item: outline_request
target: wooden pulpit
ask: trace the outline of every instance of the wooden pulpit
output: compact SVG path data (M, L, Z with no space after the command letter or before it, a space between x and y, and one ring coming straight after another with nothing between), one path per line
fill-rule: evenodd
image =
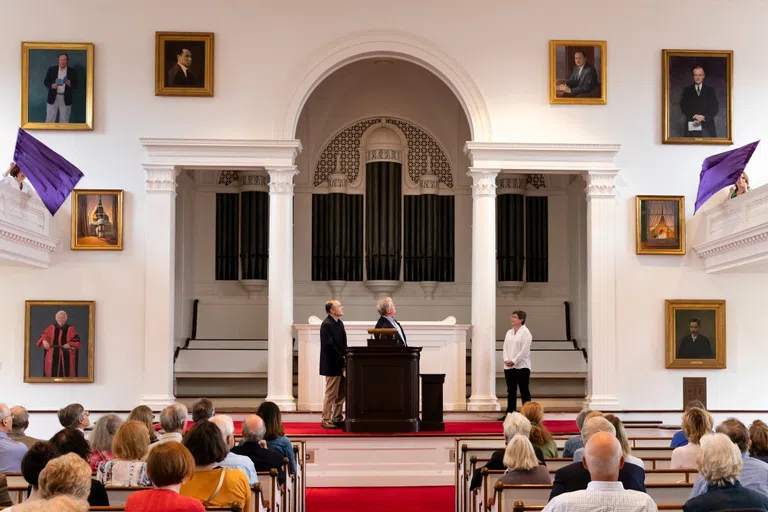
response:
M421 347L410 347L398 346L394 329L369 329L370 338L366 347L347 347L346 352L347 397L344 430L348 432L417 432L419 428L419 368Z

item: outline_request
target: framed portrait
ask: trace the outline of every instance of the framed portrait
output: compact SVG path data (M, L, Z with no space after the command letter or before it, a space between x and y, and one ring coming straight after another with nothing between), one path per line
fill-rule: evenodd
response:
M722 369L726 368L726 304L724 300L666 300L666 368L691 368Z
M550 40L550 104L584 104L605 105L607 101L607 46L606 41Z
M733 144L732 126L733 51L683 50L662 50L662 143L667 144Z
M123 190L74 190L72 194L72 227L71 250L123 250Z
M94 365L95 325L94 321L95 307L94 301L26 301L25 326L25 360L24 383L94 383Z
M156 32L156 64L155 95L160 96L214 96L214 33L184 32Z
M686 254L685 233L685 211L684 196L636 196L636 254L643 254L682 255Z
M94 78L94 43L66 43L22 42L21 128L28 129L71 130L93 130Z

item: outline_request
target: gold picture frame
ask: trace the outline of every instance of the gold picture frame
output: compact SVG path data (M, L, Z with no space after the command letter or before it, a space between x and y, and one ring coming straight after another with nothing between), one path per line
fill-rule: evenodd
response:
M685 204L685 196L637 196L636 198L636 254L675 255L686 255Z
M22 42L21 53L22 70L21 97L21 128L29 130L33 129L50 130L93 130L94 82L94 43ZM56 72L62 55L66 55L66 73L61 79Z
M24 383L94 383L95 301L52 301L25 301L25 338ZM56 348L60 341L66 341L70 348ZM66 318L58 316L62 311L66 313ZM49 343L49 348L45 348L45 342ZM63 324L59 324L59 319L64 320Z
M662 53L662 144L703 144L728 145L733 143L733 50L674 50L664 49ZM695 85L698 79L700 86Z
M71 250L123 250L123 220L124 190L96 189L95 190L77 189L72 192L71 239Z
M550 104L606 105L607 101L607 41L585 40L549 40L549 56L550 60L549 79ZM577 67L578 52L587 61L581 64L581 71ZM571 88L585 89L577 94L571 94ZM599 79L599 83L593 82Z
M666 334L666 368L675 369L726 369L726 300L665 300ZM695 329L697 334L694 340L693 334Z
M155 79L155 96L185 96L210 97L214 96L214 33L200 32L156 32Z

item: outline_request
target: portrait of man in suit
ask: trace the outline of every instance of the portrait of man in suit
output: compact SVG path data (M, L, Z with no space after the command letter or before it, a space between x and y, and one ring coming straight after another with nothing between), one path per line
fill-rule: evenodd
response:
M606 72L606 41L550 41L550 103L591 104L606 104L606 86L605 82Z
M165 96L213 96L213 47L214 35L210 33L172 32L156 32L156 95Z
M197 79L190 68L192 63L192 52L187 48L178 48L176 55L177 62L168 70L167 85L175 87L188 87L197 85Z
M700 65L696 65L692 71L693 83L683 89L680 107L685 117L685 122L683 129L686 137L717 137L717 132L715 122L715 117L719 111L719 105L714 88L704 83L706 74L704 68Z
M714 358L714 353L710 339L706 336L700 333L702 322L698 317L692 317L689 322L689 333L681 339L678 351L677 357L684 359L710 359Z
M46 123L53 123L57 122L57 113L59 123L69 123L72 108L73 98L73 90L78 88L78 78L77 71L73 68L69 68L69 54L63 53L58 56L58 64L54 66L49 67L44 80L44 84L47 90Z

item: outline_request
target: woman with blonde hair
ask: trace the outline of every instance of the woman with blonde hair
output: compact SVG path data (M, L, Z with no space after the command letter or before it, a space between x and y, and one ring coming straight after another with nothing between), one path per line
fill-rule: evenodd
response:
M758 459L764 462L768 463L768 425L760 420L756 420L749 426L749 436L750 440L749 447L749 453L751 457Z
M149 444L149 434L144 423L137 421L125 421L118 429L113 440L112 451L116 458L101 464L97 471L97 479L106 486L151 486L152 483L147 473L146 463L140 460L147 455Z
M506 484L552 484L550 475L546 465L539 463L535 454L533 446L529 439L517 433L507 445L503 461L506 471L499 481Z
M89 510L88 498L91 491L91 470L87 462L75 453L69 453L60 457L50 460L40 473L38 481L40 499L20 504L8 509L13 512L35 512L39 511L72 512L84 512Z
M195 461L188 449L180 443L172 441L157 445L150 453L147 462L147 471L156 488L132 493L128 498L125 508L126 512L170 511L177 512L204 512L204 508L200 500L179 495L181 485L195 474Z
M133 409L129 415L128 421L137 421L141 422L146 426L149 436L150 444L154 443L158 440L153 423L154 415L151 409L144 404Z
M728 199L733 199L745 193L750 189L748 176L746 172L742 172L737 182L731 187L730 192Z
M544 415L544 410L542 405L537 402L526 402L522 407L521 414L527 418L531 424L530 440L533 446L540 449L545 459L558 457L558 448L552 436L542 423Z
M112 444L115 434L123 420L116 414L107 414L96 420L94 432L90 439L90 443L92 452L89 462L91 468L94 472L98 469L99 465L115 458L112 449Z
M612 414L607 414L603 417L608 420L614 427L616 431L615 436L619 440L622 450L622 455L624 458L626 463L634 464L644 469L644 462L639 458L631 455L631 448L627 434L623 424L619 418Z
M708 412L698 407L694 407L686 411L682 418L681 424L683 433L688 441L687 445L676 448L672 451L670 469L685 469L698 470L697 458L701 448L699 443L703 436L711 434L713 426L713 419Z

